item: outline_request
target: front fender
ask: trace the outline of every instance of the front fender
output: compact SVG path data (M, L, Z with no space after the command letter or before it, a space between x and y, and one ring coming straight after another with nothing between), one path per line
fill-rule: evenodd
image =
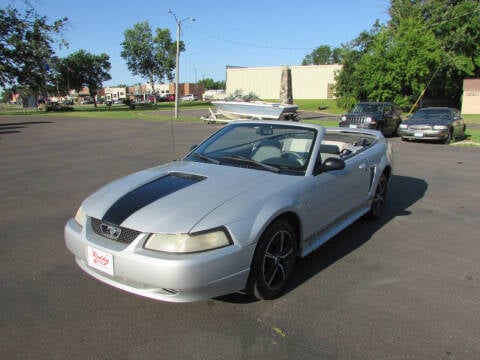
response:
M275 198L262 203L255 215L250 218L248 223L238 224L237 223L231 224L232 232L241 234L242 238L240 241L247 246L258 242L261 236L270 224L281 215L288 212L292 212L297 214L298 207L295 201L292 197L285 197L281 198ZM236 226L240 225L240 227Z
M220 206L199 222L192 230L193 232L202 231L222 226L224 226L229 230L234 242L240 246L247 246L257 242L262 234L271 222L284 212L292 212L298 214L298 205L293 195L286 188L275 191L275 193L270 193L266 196L252 200L251 194L246 194L235 198Z

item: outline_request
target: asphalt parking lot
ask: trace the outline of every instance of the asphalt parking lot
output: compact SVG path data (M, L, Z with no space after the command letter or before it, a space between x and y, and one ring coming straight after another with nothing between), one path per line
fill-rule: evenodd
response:
M171 304L141 298L101 284L81 271L64 245L63 226L76 210L83 198L107 182L132 172L177 158L220 126L203 123L81 119L38 116L0 116L0 359L7 359L298 359L480 359L480 191L480 149L426 143L403 143L397 138L392 139L396 156L396 167L389 194L387 212L380 222L358 221L317 251L299 262L292 284L285 295L274 301L249 302L239 294L190 304Z

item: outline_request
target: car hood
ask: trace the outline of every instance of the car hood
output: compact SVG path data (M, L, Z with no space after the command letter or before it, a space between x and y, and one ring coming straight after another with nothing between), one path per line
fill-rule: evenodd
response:
M411 125L421 125L425 124L432 125L446 125L450 123L450 121L449 120L441 119L433 119L420 118L416 119L410 119L403 121L404 124Z
M188 161L179 161L139 172L113 182L100 189L87 198L82 205L87 215L111 223L142 232L188 232L200 221L210 213L226 202L253 188L266 183L272 184L278 179L279 175L266 171Z
M382 115L382 113L380 112L361 112L355 113L351 112L353 113L347 113L346 116L349 117L360 117L358 116L367 117L381 117Z

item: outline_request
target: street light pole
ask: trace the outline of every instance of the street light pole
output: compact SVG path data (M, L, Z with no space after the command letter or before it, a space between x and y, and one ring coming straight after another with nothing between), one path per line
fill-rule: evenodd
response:
M170 9L168 12L173 16L177 25L177 35L176 54L176 58L175 81L175 118L178 119L179 97L179 59L180 45L179 47L180 39L181 27L181 23L187 20L195 21L195 18L191 17L188 17L181 20L178 20L178 19L174 12Z

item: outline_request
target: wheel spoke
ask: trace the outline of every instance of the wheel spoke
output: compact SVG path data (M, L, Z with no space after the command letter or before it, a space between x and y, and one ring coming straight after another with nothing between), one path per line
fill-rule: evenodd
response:
M277 273L278 268L276 265L273 269L272 273L269 277L265 279L267 284L270 288L272 287L271 285L273 281L274 280Z
M285 281L286 277L286 272L284 267L283 264L279 263L277 268L278 268L279 271L281 276L280 282L283 283Z
M278 253L281 254L283 250L285 239L285 234L284 232L280 232L279 235L279 243L280 241L279 246Z
M265 254L265 258L272 259L270 260L275 260L275 256L269 252L267 251Z
M293 248L290 248L288 252L280 256L281 259L284 260L282 259L287 259L293 252Z

